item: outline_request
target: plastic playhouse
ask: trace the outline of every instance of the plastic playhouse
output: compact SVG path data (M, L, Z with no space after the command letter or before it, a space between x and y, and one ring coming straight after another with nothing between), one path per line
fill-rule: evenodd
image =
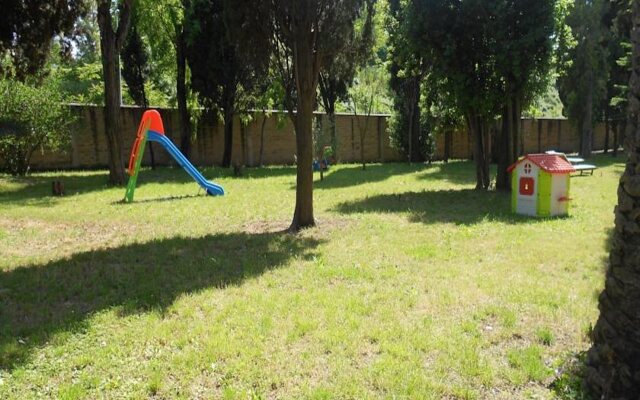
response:
M512 211L519 214L534 216L559 216L568 214L570 198L570 174L576 170L571 163L562 155L554 154L530 154L521 158L507 169L512 175Z
M144 113L139 126L134 144L131 153L127 172L130 176L124 198L124 202L132 202L136 186L141 163L147 141L156 142L160 144L174 159L205 191L207 195L215 196L224 194L224 189L220 186L214 183L207 181L201 173L197 170L164 133L164 126L159 112L155 110L149 110Z

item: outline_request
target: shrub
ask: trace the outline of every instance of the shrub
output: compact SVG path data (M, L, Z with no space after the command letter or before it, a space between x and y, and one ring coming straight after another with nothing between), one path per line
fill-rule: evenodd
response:
M68 128L72 121L69 108L63 103L63 98L54 81L48 80L43 85L35 86L10 79L0 79L0 159L3 163L3 169L13 175L23 175L28 172L32 155L39 148L47 148L55 151L63 148L69 143L70 135Z

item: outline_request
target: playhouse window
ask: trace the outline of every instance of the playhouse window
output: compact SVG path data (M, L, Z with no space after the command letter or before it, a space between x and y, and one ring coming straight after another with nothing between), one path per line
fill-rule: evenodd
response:
M530 174L532 169L531 164L527 163L525 163L524 167L524 171L526 175Z
M520 179L519 183L519 194L529 196L533 195L534 189L534 182L533 178L529 177L524 177Z

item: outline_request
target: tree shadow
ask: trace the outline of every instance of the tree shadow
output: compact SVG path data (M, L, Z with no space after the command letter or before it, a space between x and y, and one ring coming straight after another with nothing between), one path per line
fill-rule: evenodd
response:
M62 331L74 332L85 328L92 313L114 308L125 315L153 310L164 312L180 295L208 288L223 288L230 285L239 285L246 280L283 265L292 257L311 258L321 241L307 236L302 237L277 233L225 233L196 238L178 237L77 254L67 259L57 260L44 265L31 265L0 272L0 369L12 369L27 361L33 349L47 342L52 335Z
M40 174L24 177L4 177L3 179L10 183L16 183L24 186L16 190L5 190L1 192L0 200L0 204L32 205L39 206L54 205L60 198L52 195L52 182L58 180L64 184L65 195L72 195L112 189L107 183L108 172L95 173L77 174L66 172L59 173L48 173L45 175Z
M510 193L490 191L480 191L469 189L462 190L441 190L378 195L356 201L341 203L333 210L345 214L370 213L407 213L410 221L427 224L440 223L451 223L463 225L476 223L485 220L495 220L510 223L535 223L544 219L523 216L512 213L510 203Z
M52 195L52 182L58 180L64 184L65 192L67 196L113 189L115 187L108 184L108 171L85 171L81 172L65 171L55 172L38 173L25 177L18 177L2 176L2 179L10 183L17 183L23 186L19 189L0 191L0 204L7 204L45 206L56 204L60 198ZM244 168L241 176L235 176L233 169L225 169L217 167L207 167L199 169L205 178L214 181L221 178L244 179L260 179L284 176L295 176L295 167L259 168ZM197 185L193 180L181 167L160 167L155 169L143 168L140 172L137 184L138 188L148 184L154 184L166 182L179 183L188 183L192 182ZM123 197L125 189L123 185L122 189Z
M383 181L395 176L419 172L429 167L423 164L411 164L390 163L388 164L377 164L367 165L364 171L361 164L346 165L342 165L338 168L330 169L325 175L324 181L316 180L314 183L314 189L333 189L349 187Z
M420 179L427 180L443 180L454 184L469 185L474 185L476 182L475 167L472 161L457 160L446 163L441 162L432 165L430 169L420 176ZM492 165L491 174L495 174L494 168Z

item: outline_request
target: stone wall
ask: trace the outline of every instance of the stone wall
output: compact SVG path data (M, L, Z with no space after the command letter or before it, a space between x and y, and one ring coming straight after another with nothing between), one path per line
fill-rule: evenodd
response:
M63 152L52 152L45 149L37 151L32 160L32 166L38 169L93 168L106 166L108 156L104 128L102 106L71 106L76 117L70 148ZM342 162L360 162L360 128L366 126L364 145L364 155L367 162L385 162L400 161L404 158L392 145L387 128L388 115L372 115L367 122L365 117L360 117L359 123L353 115L339 113L336 117L337 145L337 158ZM522 119L525 153L539 152L551 149L567 152L578 152L579 138L575 128L566 119ZM286 114L273 114L265 120L263 160L266 165L295 163L295 136L293 126ZM206 120L201 122L192 147L191 161L197 165L212 165L221 163L223 150L223 127L221 123ZM233 164L259 165L263 116L258 113L247 127L242 128L237 117L234 125ZM130 151L143 110L135 107L123 107L120 115L124 136L126 160ZM464 128L451 134L451 159L467 159L472 157L472 140ZM159 109L163 119L167 136L177 143L179 136L178 112L173 109ZM604 124L598 124L594 136L594 150L604 149ZM163 165L172 163L171 157L156 144L154 146L156 163ZM328 120L326 115L317 113L315 123L325 128L322 138L327 138ZM436 138L436 159L442 159L444 155L444 136ZM145 153L144 163L149 164L150 156L148 149Z
M43 149L36 152L32 160L32 167L38 169L63 168L91 168L107 166L108 154L104 128L104 116L102 107L90 106L71 106L76 119L72 129L73 134L70 148L63 152L53 152ZM272 115L266 119L264 134L263 162L267 165L282 164L293 164L295 160L295 133L290 119L284 114ZM191 161L197 165L212 165L221 163L223 154L223 125L215 121L204 120L199 125L196 137L192 145ZM249 125L242 128L237 117L234 124L232 164L258 165L260 158L262 115L258 112ZM399 161L401 157L398 151L392 147L387 132L387 115L371 115L369 119L364 140L364 157L369 162L382 162ZM359 162L361 156L360 149L361 145L358 126L353 115L340 114L335 117L338 141L337 156L342 162ZM134 107L123 107L120 115L124 138L126 160L134 141L140 119L144 110ZM179 120L177 110L171 109L159 109L165 128L165 134L177 144L179 143ZM171 157L156 144L152 144L156 163L161 165L172 163ZM328 120L325 114L316 114L316 122L328 127ZM147 165L150 161L150 154L147 149L143 160ZM360 122L364 124L365 117L360 117Z

